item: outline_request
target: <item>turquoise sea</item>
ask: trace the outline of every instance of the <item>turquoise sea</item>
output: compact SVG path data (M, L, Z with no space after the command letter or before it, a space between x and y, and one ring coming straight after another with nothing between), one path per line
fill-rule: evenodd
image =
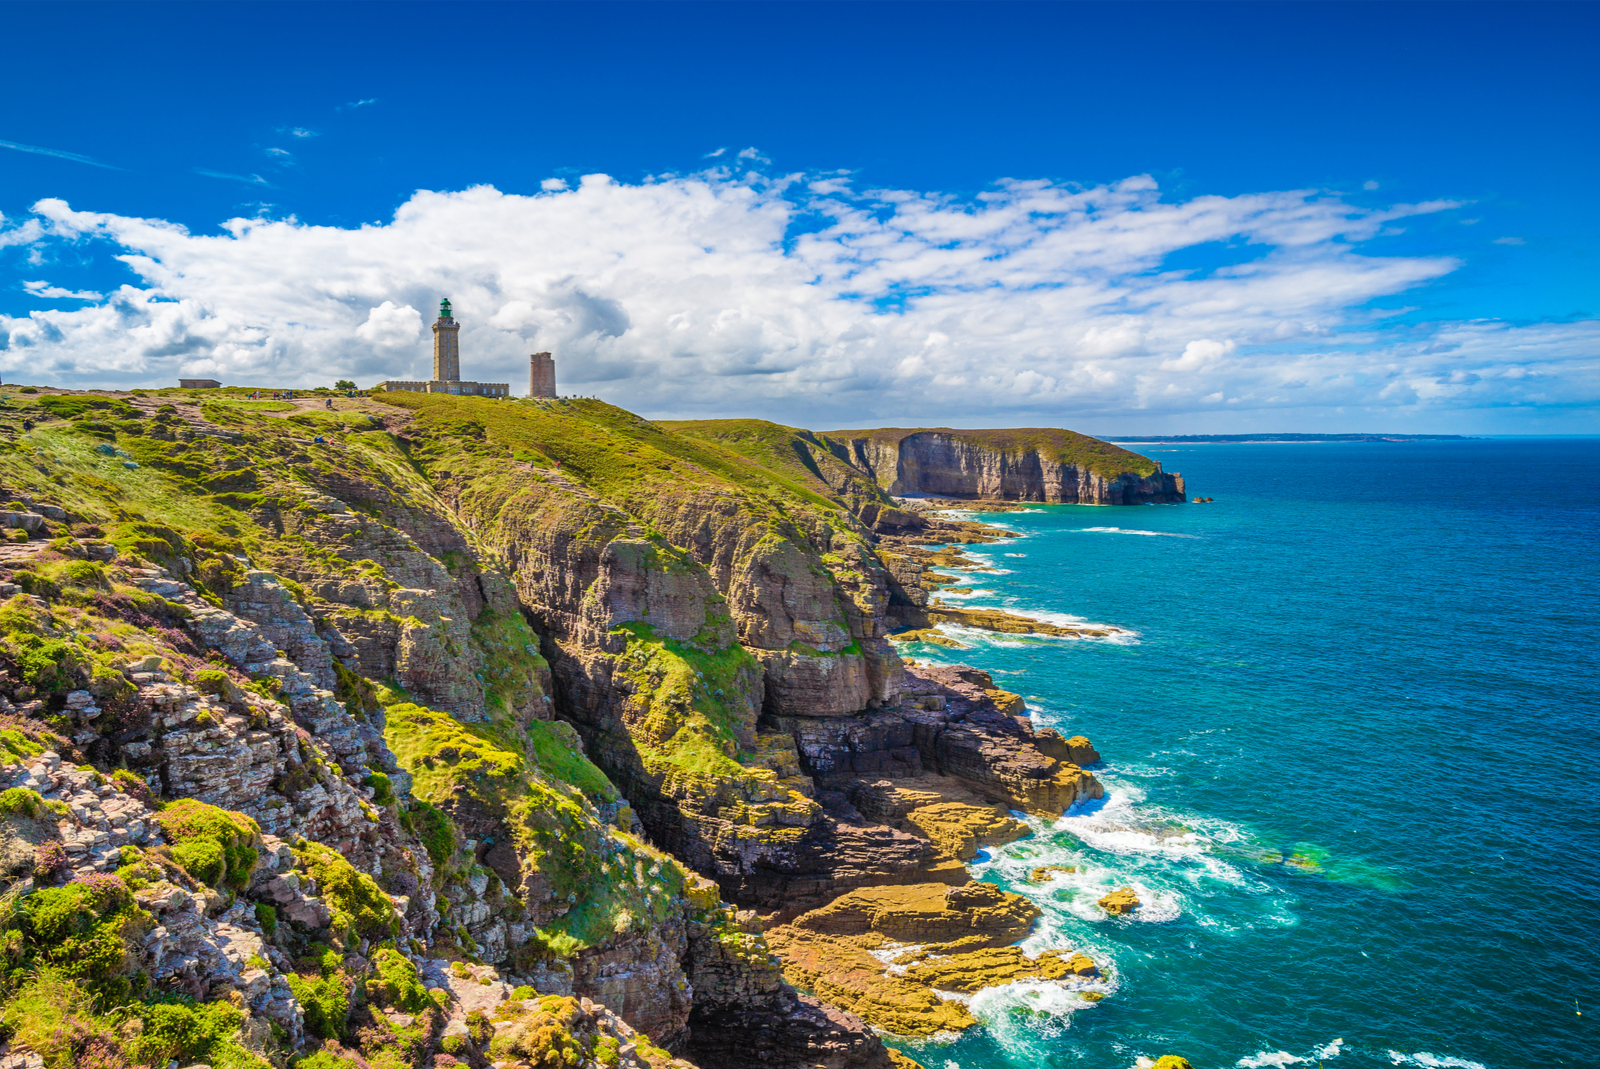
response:
M967 652L912 646L909 657L977 664L1026 698L1038 721L1090 737L1104 756L1105 798L971 864L975 876L1031 897L1045 913L1029 945L1084 949L1107 971L1099 1003L1050 984L1022 984L981 993L972 1006L985 1025L952 1042L905 1046L930 1069L1131 1069L1142 1058L1181 1053L1199 1069L1301 1065L1512 1068L1594 1064L1600 1056L1600 788L1600 437L1373 444L1143 446L1215 504L1127 507L1040 506L987 518L1023 535L973 552L1000 572L975 575L971 603L1111 624L1134 633L1113 641L1024 640L966 632ZM1147 905L1133 918L1107 918L1093 904L1101 894L1128 884ZM1028 871L1044 863L1078 867L1047 885L1029 883Z

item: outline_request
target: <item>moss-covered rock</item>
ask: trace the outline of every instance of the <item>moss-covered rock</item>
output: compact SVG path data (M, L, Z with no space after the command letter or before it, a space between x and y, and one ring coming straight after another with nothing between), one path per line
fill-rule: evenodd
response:
M239 890L246 887L257 864L261 830L254 820L242 813L226 810L187 797L172 803L154 818L172 843L173 858L191 875L202 882L214 886L227 885Z

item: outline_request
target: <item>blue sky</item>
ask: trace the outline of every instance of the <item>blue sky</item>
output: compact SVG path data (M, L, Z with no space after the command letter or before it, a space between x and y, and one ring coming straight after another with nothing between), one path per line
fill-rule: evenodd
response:
M758 415L811 424L1052 422L1093 430L1374 429L1526 433L1594 430L1600 392L1597 280L1595 5L1395 4L365 4L6 5L7 23L29 41L0 71L0 340L5 378L106 386L164 383L184 372L273 385L423 373L433 303L447 289L464 323L465 373L522 386L528 350L552 348L566 386L658 416Z

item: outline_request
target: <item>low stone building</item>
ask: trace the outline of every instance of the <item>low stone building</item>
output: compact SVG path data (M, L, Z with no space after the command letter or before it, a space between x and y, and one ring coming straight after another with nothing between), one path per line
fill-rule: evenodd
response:
M212 379L180 379L180 388L185 389L216 389L222 386L220 381Z

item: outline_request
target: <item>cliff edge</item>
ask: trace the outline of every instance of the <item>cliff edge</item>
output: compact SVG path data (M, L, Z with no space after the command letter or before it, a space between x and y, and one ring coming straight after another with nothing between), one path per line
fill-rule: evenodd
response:
M867 473L891 496L924 495L973 500L1092 504L1183 503L1186 499L1182 474L1164 472L1160 463L1115 445L1073 431L1048 428L961 430L946 428L920 429L885 428L873 430L828 432L826 437L845 442L853 464Z
M637 1069L901 1069L914 1064L877 1035L931 1036L975 1023L938 994L1034 977L1105 995L1090 959L1023 955L1015 944L1035 919L1022 901L972 883L961 860L1026 832L1013 809L1047 817L1100 794L1090 742L1034 726L1022 701L977 669L903 663L889 635L938 621L934 568L961 563L924 547L996 539L1005 533L895 508L868 450L843 439L750 419L661 425L596 401L507 401L422 394L288 404L226 391L101 394L22 389L0 402L0 860L0 1069L207 1064L223 1069L439 1069L454 1065L622 1065ZM962 445L973 465L1053 457L1056 501L1068 466L1092 475L1087 493L1120 500L1160 467L1122 450L1102 470L1067 464L1025 431L1031 451ZM926 954L891 966L873 953L914 936ZM1023 493L1002 479L972 492Z

